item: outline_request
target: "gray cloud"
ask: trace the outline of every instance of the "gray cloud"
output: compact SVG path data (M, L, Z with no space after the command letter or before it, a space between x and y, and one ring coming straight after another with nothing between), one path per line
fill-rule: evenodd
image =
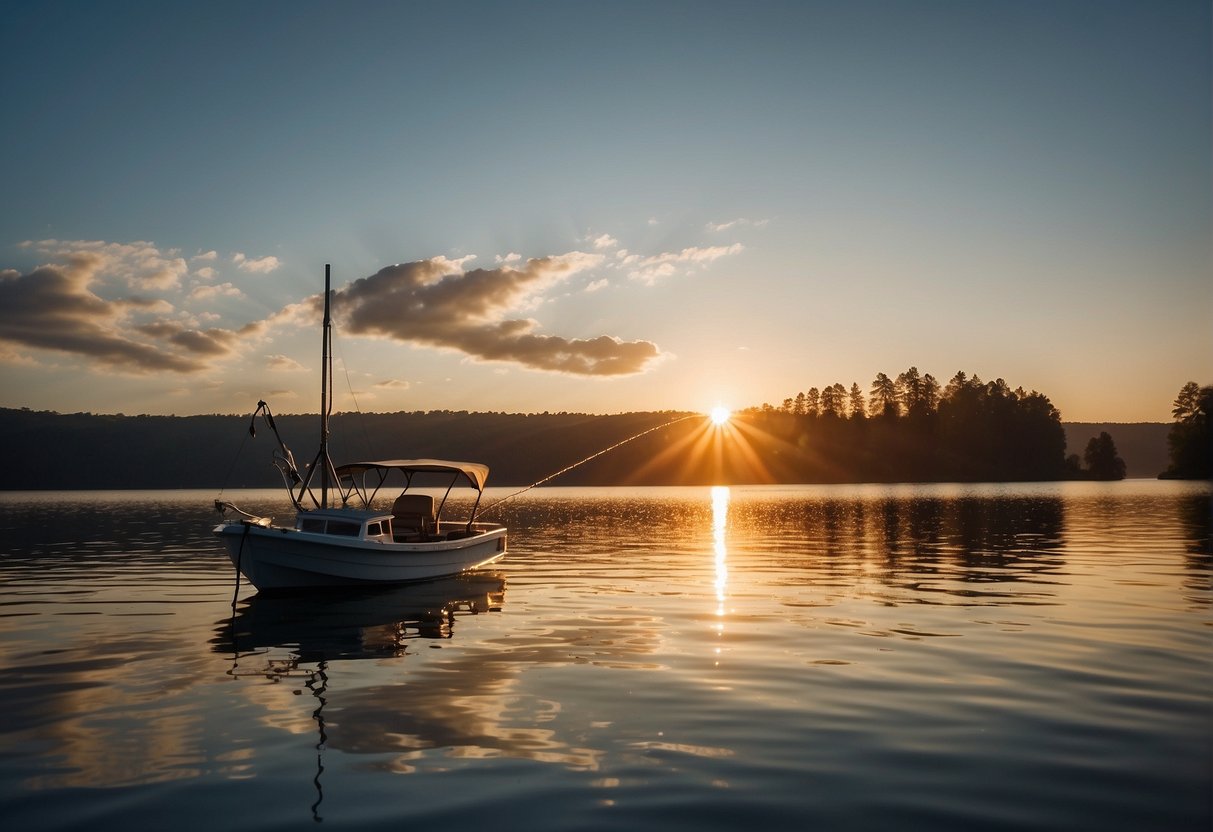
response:
M563 255L529 260L518 269L504 264L494 269L462 270L462 262L437 258L387 267L338 292L337 309L350 333L453 349L483 360L516 363L532 369L591 376L615 376L639 373L661 355L655 344L647 341L626 341L607 335L586 339L537 334L538 323L530 319L506 318L506 314L532 303L540 292L568 276L603 263L602 255L574 252Z
M172 312L168 302L134 297L106 301L91 291L90 286L108 258L103 252L81 251L68 255L66 266L47 265L23 275L14 270L0 271L0 341L18 347L42 349L80 355L112 369L135 373L163 371L190 373L202 371L211 365L202 360L230 354L241 335L259 330L260 324L251 325L237 332L219 329L195 330L175 321L164 320L136 325L131 316Z

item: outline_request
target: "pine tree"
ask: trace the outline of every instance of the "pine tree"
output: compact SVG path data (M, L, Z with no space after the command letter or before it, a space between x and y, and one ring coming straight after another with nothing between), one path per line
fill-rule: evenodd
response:
M1098 437L1091 437L1084 452L1084 459L1089 474L1093 479L1102 480L1119 480L1124 478L1126 467L1124 461L1118 454L1112 437L1106 432L1101 432Z
M1210 424L1213 419L1213 386L1200 387L1196 382L1190 381L1184 385L1175 399L1172 413L1176 420L1169 431L1168 440L1171 463L1164 476L1171 478L1206 479L1213 477L1213 437L1210 430Z

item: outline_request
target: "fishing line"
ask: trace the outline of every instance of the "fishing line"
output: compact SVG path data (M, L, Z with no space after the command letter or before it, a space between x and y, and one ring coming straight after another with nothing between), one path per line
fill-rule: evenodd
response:
M238 449L229 466L223 479L218 493L216 497L216 502L222 499L236 466L242 455L249 435L245 434L242 439Z
M694 418L699 414L690 414L650 428L618 442L570 465L494 502L479 512L479 516L483 516L503 503L601 456L647 434L660 430L688 419Z

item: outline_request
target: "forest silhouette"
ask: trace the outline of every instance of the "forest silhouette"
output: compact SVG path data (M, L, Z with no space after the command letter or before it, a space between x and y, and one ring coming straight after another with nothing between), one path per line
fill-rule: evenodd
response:
M1001 378L987 383L960 371L946 385L912 367L894 378L878 372L867 394L854 382L849 389L838 383L794 395L777 408L768 404L750 411L765 431L785 443L788 462L803 482L971 481L1024 481L1060 479L1075 473L1066 464L1066 438L1059 412L1044 394L1011 387Z
M598 415L563 413L518 414L429 411L333 415L331 449L336 462L403 457L433 457L479 461L490 465L492 486L526 486L589 457L593 458L554 479L552 485L684 485L780 483L1024 481L1125 476L1111 436L1096 438L1067 456L1066 433L1059 413L1044 394L957 373L945 386L912 368L894 378L878 373L868 392L838 384L793 395L777 407L768 404L735 413L727 425L715 426L705 415L673 411ZM249 437L249 415L143 416L76 414L0 409L0 446L8 463L0 474L0 489L193 488L269 487L281 483L270 461L277 443L268 431ZM1199 476L1208 466L1208 417L1201 389L1194 386L1172 431L1172 459L1177 447L1197 449L1206 441L1204 462L1173 463L1171 476ZM278 415L280 435L301 462L312 457L320 431L317 414Z
M1191 479L1209 479L1213 474L1213 394L1213 386L1200 387L1194 382L1188 382L1181 389L1174 402L1172 413L1175 420L1168 435L1171 464L1162 475L1168 478Z

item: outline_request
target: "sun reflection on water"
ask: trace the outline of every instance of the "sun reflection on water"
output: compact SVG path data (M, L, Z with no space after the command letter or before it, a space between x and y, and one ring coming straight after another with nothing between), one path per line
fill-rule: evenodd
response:
M730 489L726 486L714 486L711 491L712 503L713 546L714 550L716 608L715 613L717 620L715 627L718 638L723 636L725 609L727 597L728 577L726 536ZM716 649L717 657L722 652L719 644Z

